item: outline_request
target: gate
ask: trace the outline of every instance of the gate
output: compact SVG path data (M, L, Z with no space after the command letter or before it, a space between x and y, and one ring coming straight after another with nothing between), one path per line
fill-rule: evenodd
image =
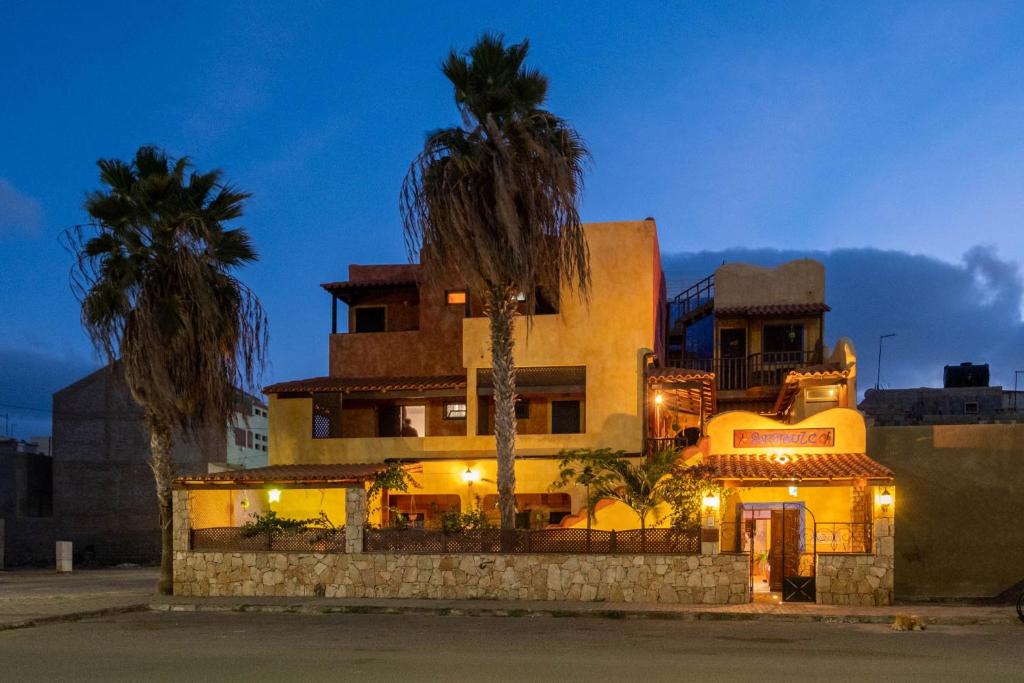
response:
M801 503L782 503L782 510L772 511L772 562L779 561L781 582L782 601L787 602L816 602L816 533L811 532L811 548L801 547L806 537L806 533L801 534L800 511L804 511L810 516L809 525L806 519L804 525L814 531L816 523L813 512Z

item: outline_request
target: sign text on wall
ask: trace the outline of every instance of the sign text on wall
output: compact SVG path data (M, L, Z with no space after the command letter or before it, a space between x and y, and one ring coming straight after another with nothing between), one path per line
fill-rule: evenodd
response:
M835 445L835 428L814 428L812 429L766 429L760 430L752 429L734 430L734 448L763 448L796 447L810 448L819 447L831 447Z

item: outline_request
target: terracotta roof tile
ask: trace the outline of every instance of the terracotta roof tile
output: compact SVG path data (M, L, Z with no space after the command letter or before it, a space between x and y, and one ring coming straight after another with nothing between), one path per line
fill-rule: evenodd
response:
M418 377L357 378L319 377L282 382L269 385L262 390L266 394L286 393L349 392L393 391L421 391L445 389L465 388L467 384L466 376L452 375L450 376Z
M731 316L773 316L778 317L787 316L814 315L827 312L831 310L827 304L821 303L805 303L801 304L770 304L715 308L715 315L720 317Z
M718 478L748 480L822 480L867 478L872 479L893 479L893 472L862 453L777 454L758 453L754 454L713 454L705 457L703 462L716 470Z
M704 382L713 382L715 377L714 373L697 370L671 367L649 368L646 373L648 383L675 382L697 381Z
M180 485L224 482L233 483L254 483L279 484L313 482L336 483L355 483L369 480L378 472L387 468L386 464L360 463L358 464L300 464L274 465L260 468L236 470L185 476L176 479L176 483Z
M844 378L849 375L849 369L843 368L837 363L826 363L815 365L797 368L789 372L786 377L786 381L796 381L802 379L833 379Z

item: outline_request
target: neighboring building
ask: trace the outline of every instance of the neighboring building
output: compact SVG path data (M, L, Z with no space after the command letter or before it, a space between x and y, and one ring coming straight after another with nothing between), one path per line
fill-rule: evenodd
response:
M254 468L268 466L268 410L266 404L256 397L240 392L235 412L227 428L227 459L225 463L214 463L221 469Z
M1024 528L1006 521L1019 519L1024 488L1024 397L998 386L989 386L989 366L964 363L945 367L943 388L868 390L859 408L868 418L868 453L893 470L901 482L901 504L896 513L900 529L900 549L895 558L897 594L908 598L990 598L1001 594L1015 596L1024 582Z
M520 527L578 529L586 527L585 489L551 492L563 449L607 448L638 456L657 448L674 448L686 462L710 464L734 492L724 507L705 510L723 549L766 556L748 572L754 592L782 591L785 598L856 604L886 604L892 599L892 472L866 456L864 420L855 409L857 362L851 342L841 338L831 351L824 345L824 268L812 260L796 261L774 268L729 264L679 296L667 301L655 223L651 221L585 224L592 274L591 300L585 303L568 290L531 292L537 312L530 324L521 319L515 330L518 400L516 487ZM286 517L309 518L322 511L338 524L345 519L346 499L335 486L352 486L385 461L414 463L417 490L385 493L370 520L385 525L396 510L417 526L436 526L443 511L477 506L496 521L496 468L488 323L478 297L458 282L436 283L417 265L350 266L348 280L322 285L334 301L328 376L282 382L266 387L270 409L270 467L260 471L183 478L179 485L188 489L188 523L193 529L210 528L211 539L255 510L271 509ZM593 529L624 530L639 527L635 514L619 503L597 506ZM347 304L347 333L338 329L338 302ZM741 593L702 596L708 602L742 599ZM831 577L848 572L857 580L832 583ZM875 555L869 562L859 561L853 553ZM814 584L819 565L827 577ZM877 570L866 578L868 563Z
M149 466L150 442L141 409L132 397L121 373L108 365L57 392L53 395L53 508L55 532L58 540L73 541L76 560L104 564L127 562L146 563L157 561L160 555L158 512L153 476ZM208 472L211 464L228 462L230 457L226 442L226 430L218 429L197 439L180 433L174 437L174 454L177 470L184 474Z
M37 452L48 456L52 455L52 436L32 436L28 441L35 444Z
M46 455L35 451L35 444L17 441L13 439L0 439L0 569L6 566L19 566L29 564L45 564L54 558L54 542L52 518L52 459Z
M988 366L964 363L954 366L946 366L944 370L944 386L940 388L868 389L858 408L877 426L965 424L1024 421L1024 396L1024 392L1005 391L1001 386L988 386L989 376Z

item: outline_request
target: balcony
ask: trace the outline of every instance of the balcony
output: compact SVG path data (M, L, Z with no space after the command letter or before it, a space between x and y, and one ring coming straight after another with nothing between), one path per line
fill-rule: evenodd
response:
M761 387L777 387L782 385L787 374L792 370L822 363L822 350L817 350L802 351L762 352L739 358L694 358L670 359L665 363L669 366L714 373L717 391L742 390Z

